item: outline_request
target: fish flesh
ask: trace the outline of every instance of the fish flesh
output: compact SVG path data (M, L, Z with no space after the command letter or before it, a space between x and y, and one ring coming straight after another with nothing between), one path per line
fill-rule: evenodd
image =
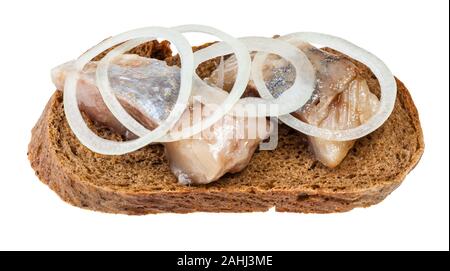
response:
M177 177L179 182L183 184L205 184L215 181L228 172L239 172L246 167L259 143L269 135L268 131L255 128L259 124L267 122L265 118L248 118L225 115L222 119L209 128L190 138L177 141L164 143L165 151L172 171ZM167 117L175 104L179 92L180 82L180 68L176 66L169 66L163 61L141 57L137 55L125 54L114 59L109 68L108 75L112 89L121 104L130 115L148 129L154 129ZM137 138L121 124L107 108L96 85L95 74L98 62L92 61L86 65L80 75L77 85L77 97L80 110L87 114L89 118L99 124L110 128L128 139ZM55 85L59 90L63 90L66 75L75 68L73 61L61 65L52 70L52 79ZM194 109L197 104L193 102L185 111L173 129L178 132L186 122L193 124ZM214 110L214 106L200 104L201 109L201 120L211 115Z
M294 116L310 124L323 128L337 130L343 130L356 127L364 123L376 113L380 103L378 97L370 91L366 81L362 77L358 69L353 63L344 57L333 54L317 48L300 40L290 39L289 42L304 52L314 67L316 74L316 81L314 93L308 102L300 109L293 113ZM295 69L289 62L275 55L269 55L263 67L263 77L267 87L274 97L278 97L295 82ZM353 146L356 141L332 141L310 136L308 136L309 142L317 160L329 167L333 168L339 165ZM230 56L224 63L221 71L224 75L219 75L219 70L214 71L206 81L213 85L217 82L219 77L224 79L224 89L228 91L233 84L237 73L237 64L235 56ZM250 96L254 96L256 89L251 80L245 93Z
M167 117L175 103L178 95L180 80L179 68L166 65L163 61L155 61L136 55L128 54L115 59L108 71L108 77L110 81L112 90L124 108L138 121L145 126L151 129L155 128L159 122L163 120ZM135 138L114 116L109 110L104 102L96 85L95 73L97 68L97 62L93 61L87 64L84 68L77 83L77 98L80 110L84 112L94 121L104 126L109 127L130 139ZM71 61L57 67L52 70L52 80L58 90L63 90L66 74L74 69L75 62Z
M197 183L208 183L218 179L226 173L236 173L242 171L248 164L259 143L269 135L269 131L265 129L268 125L266 118L258 118L238 117L229 115L225 115L221 120L208 129L202 130L201 135L201 139L192 138L166 143L165 148L166 154L170 162L172 172L177 176L180 183L186 184L190 184L193 180ZM174 128L178 130L180 123L187 123L191 125L196 122L189 120L193 114L192 111L193 105L189 110L185 112ZM211 115L216 108L209 105L202 105L201 115L203 119Z

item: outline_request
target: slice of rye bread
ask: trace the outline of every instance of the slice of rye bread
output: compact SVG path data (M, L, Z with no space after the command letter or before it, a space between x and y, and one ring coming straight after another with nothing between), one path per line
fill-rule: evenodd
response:
M367 207L380 202L401 184L406 175L418 162L424 150L424 141L417 110L408 91L401 82L397 80L398 91L395 109L384 125L366 137L359 139L341 164L336 168L330 169L315 160L303 135L281 123L279 129L279 144L275 151L257 151L246 169L239 173L225 175L218 181L211 184L198 186L185 186L178 184L165 158L163 147L159 145L148 146L129 154L118 156L108 156L94 153L79 143L67 123L64 115L61 91L56 91L50 99L42 115L33 129L28 152L28 157L37 176L65 201L76 206L97 211L135 215L165 212L186 213L199 211L212 212L239 212L262 211L275 207L276 211L311 213L327 213L348 211L356 207ZM165 54L167 63L177 64L177 57L171 57L171 52L164 47L146 44L132 51L142 56L163 59ZM368 68L354 61L366 79L372 91L379 96L379 84ZM119 136L105 128L99 127L87 120L93 130L105 138L120 140ZM198 71L205 76L215 68L216 60L199 67Z

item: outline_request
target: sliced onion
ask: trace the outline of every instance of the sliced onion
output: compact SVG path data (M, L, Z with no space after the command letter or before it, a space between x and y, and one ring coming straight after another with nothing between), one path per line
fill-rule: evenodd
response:
M195 123L190 127L176 133L170 133L163 139L166 141L174 141L192 136L201 132L201 131L210 127L220 120L224 115L228 113L239 100L246 88L250 77L251 59L246 47L237 39L215 28L201 25L183 25L172 28L182 33L194 32L198 32L213 35L222 40L222 43L226 44L232 51L235 54L238 66L238 74L235 82L228 96L212 114L200 122ZM203 61L199 61L198 52L194 52L194 70L203 62L218 56L222 56L226 54L221 54L208 58ZM194 71L194 79L199 76Z
M336 37L324 34L308 32L300 32L287 35L279 38L288 42L293 42L295 39L311 43L316 43L321 45L330 47L345 54L369 67L377 78L381 89L381 93L380 106L377 113L370 118L367 122L357 127L344 130L332 130L311 125L298 119L291 115L284 115L279 117L280 120L289 126L307 135L333 141L346 141L360 138L372 132L381 126L387 119L390 115L394 107L396 98L397 88L394 77L388 68L379 58L363 49L343 39Z
M250 77L250 70L251 60L246 47L236 39L229 35L217 29L211 27L198 25L182 25L172 29L182 33L189 32L199 32L213 35L221 39L224 43L228 45L235 54L238 64L239 73L234 86L230 93L230 96L226 97L220 104L221 106L215 110L213 114L189 127L183 128L180 132L168 133L152 142L169 142L192 137L194 135L199 133L203 130L208 128L221 119L226 113L232 109L234 104L237 102L244 92ZM108 70L110 62L119 55L150 39L144 40L139 39L128 41L110 51L100 62L97 69L97 85L107 106L120 123L135 134L141 137L146 136L150 131L130 116L122 106L114 94L108 79ZM196 61L194 65L194 69L202 62ZM205 59L208 60L216 56Z
M68 74L64 86L64 109L69 125L82 144L93 151L98 153L110 155L119 155L131 152L149 144L162 137L173 127L187 107L191 92L192 80L192 76L194 72L194 68L192 48L186 39L179 33L171 29L159 27L149 27L134 30L123 33L106 40L91 49L78 58L75 65L75 70ZM148 132L143 136L134 140L123 142L119 142L103 139L92 132L84 121L78 106L76 95L76 88L80 73L86 64L97 55L110 48L118 44L135 39L139 39L157 36L162 37L173 42L180 54L182 68L180 72L181 76L180 89L176 104L166 120L159 124L157 128Z
M223 51L217 50L213 52L210 50L201 50L194 53L195 68L203 62L216 57L225 55L230 53L234 53L238 64L238 73L234 84L225 100L222 103L216 104L220 106L209 116L198 123L194 123L191 127L184 129L180 132L172 134L168 134L170 141L173 141L192 136L210 127L220 120L223 116L233 109L233 106L237 103L244 92L250 79L251 67L251 58L245 45L237 39L217 29L208 26L198 25L183 25L172 28L182 33L193 32L197 32L204 33L216 36L222 40L221 44L226 46L232 51L227 53ZM198 80L202 81L194 71L194 85L193 90L198 84ZM193 92L194 97L196 93Z
M262 37L246 37L238 39L246 45L249 51L256 51L276 54L287 60L295 67L296 73L296 78L292 86L275 99L270 93L265 84L262 74L264 58L255 58L252 65L252 78L262 98L248 97L240 99L232 111L233 115L240 116L254 117L277 116L287 114L295 111L301 108L310 98L314 90L315 78L315 72L311 63L304 53L294 46L283 41ZM228 93L216 87L208 85L196 75L194 73L194 84L193 95L201 95L207 103L219 103L227 97ZM232 53L226 49L223 43L217 43L199 51L195 58L195 62L204 61L213 56L216 57L218 53L225 54ZM261 108L265 110L254 110L255 107Z
M261 97L264 98L268 105L278 105L278 111L276 116L283 115L293 112L301 108L311 97L314 90L315 82L315 71L311 63L305 54L299 49L288 43L270 38L255 37L241 38L251 51L256 51L276 54L288 61L293 65L296 71L296 77L294 83L278 97L275 100L267 88L263 76L263 72L264 58L254 57L252 69L252 79ZM267 116L273 116L269 114Z

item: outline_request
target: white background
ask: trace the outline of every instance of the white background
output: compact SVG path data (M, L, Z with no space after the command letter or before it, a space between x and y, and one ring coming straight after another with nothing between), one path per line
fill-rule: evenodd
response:
M448 1L282 1L131 1L15 1L0 2L1 51L2 55L0 69L1 89L0 222L0 249L68 249L223 250L325 250L432 249L449 250L449 244L449 76ZM104 38L134 28L154 25L171 26L194 23L211 25L235 36L285 34L297 31L315 31L341 36L379 56L408 87L419 111L426 142L426 148L423 158L401 186L379 205L342 214L318 215L286 214L273 212L244 214L215 214L199 213L184 215L163 214L134 217L97 213L76 208L65 203L35 177L26 155L31 130L54 90L49 74L51 67L75 57Z

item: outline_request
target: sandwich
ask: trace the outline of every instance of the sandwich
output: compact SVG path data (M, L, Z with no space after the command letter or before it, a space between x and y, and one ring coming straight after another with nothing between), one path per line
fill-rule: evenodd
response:
M418 162L424 150L424 141L417 110L408 91L401 81L395 78L378 58L342 39L318 33L297 33L269 38L257 37L235 38L212 27L190 25L173 28L151 27L129 31L103 41L76 59L52 69L51 76L56 89L32 131L28 157L36 175L65 201L79 207L97 211L135 215L164 212L185 213L200 211L209 212L239 212L266 211L274 207L276 211L308 213L327 213L348 211L357 207L366 207L379 203L401 184L406 175ZM194 31L216 35L222 41L191 47L181 33ZM168 40L157 41L154 36L162 36ZM173 54L172 45L179 53Z

